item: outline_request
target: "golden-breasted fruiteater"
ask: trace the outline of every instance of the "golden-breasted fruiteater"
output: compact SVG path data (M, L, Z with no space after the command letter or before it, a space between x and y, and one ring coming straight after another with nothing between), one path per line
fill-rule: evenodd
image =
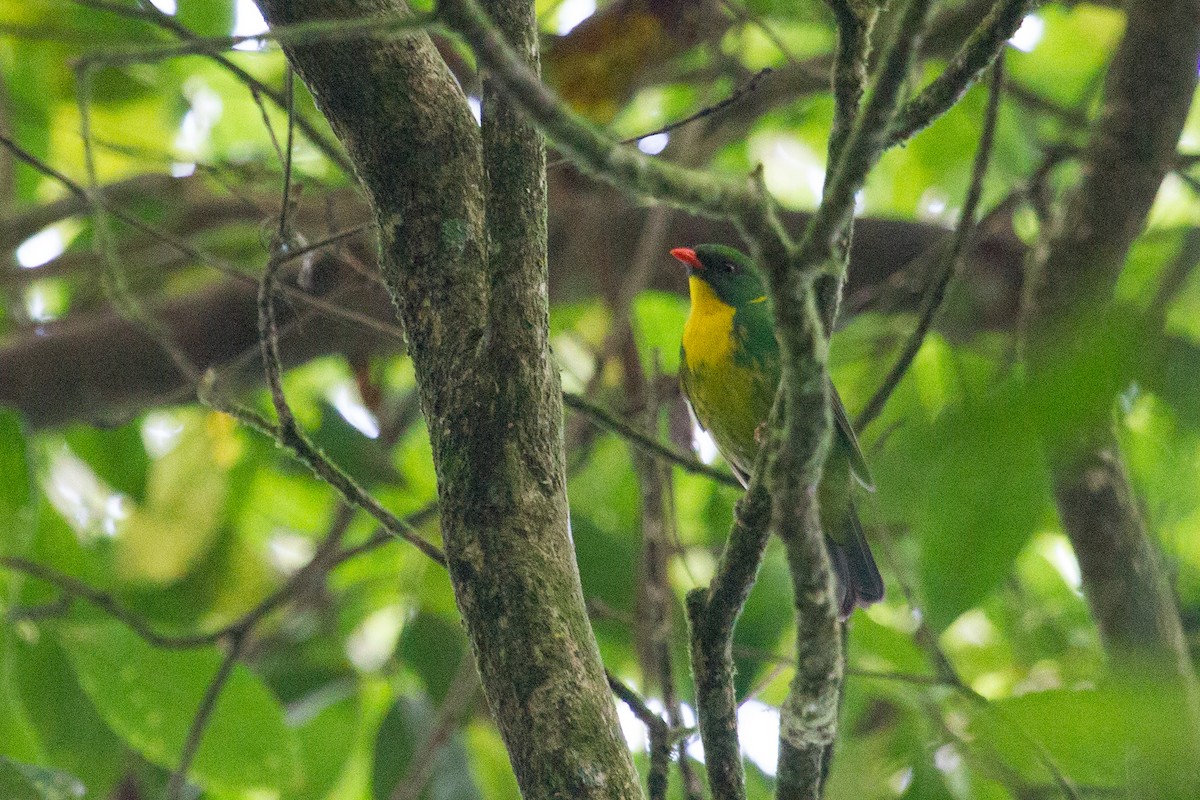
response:
M673 249L670 254L687 266L691 305L682 336L680 382L697 423L708 432L742 484L746 485L759 447L762 429L770 413L781 376L780 355L763 277L752 260L738 250L720 245L707 244ZM850 494L854 479L869 487L870 477L851 424L836 390L831 391L836 432L818 491L820 514L830 558L837 578L839 608L844 618L855 608L879 601L883 595L882 579L863 534Z

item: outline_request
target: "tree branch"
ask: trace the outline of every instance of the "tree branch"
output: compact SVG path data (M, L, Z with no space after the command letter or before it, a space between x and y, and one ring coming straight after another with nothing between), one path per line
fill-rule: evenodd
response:
M438 477L443 538L455 593L479 667L481 681L523 791L531 796L634 797L640 792L629 753L623 741L586 614L568 533L558 376L548 352L545 239L536 233L545 213L540 143L504 108L485 103L489 129L483 140L460 89L428 37L419 33L401 39L285 45L285 52L345 145L372 200L381 236L381 268L405 326ZM260 0L260 6L272 27L316 19L357 19L408 13L399 0ZM503 5L509 33L536 64L532 10L523 2ZM506 211L487 198L503 192L516 208ZM525 226L521 247L511 248L517 226Z
M961 46L941 74L916 96L904 104L890 127L890 144L902 143L930 124L952 107L983 74L992 63L1018 28L1033 5L1032 0L998 0L986 17Z
M564 405L588 417L591 422L601 428L612 432L628 441L644 453L662 461L674 464L691 473L703 475L719 483L741 489L741 485L730 472L712 467L666 444L661 443L656 437L636 427L621 420L605 409L572 392L564 392L563 397Z
M436 13L466 38L494 78L544 132L581 168L598 179L610 183L636 195L688 210L699 215L731 221L752 239L786 240L785 236L766 199L755 182L731 180L708 172L687 169L647 156L604 135L568 109L537 77L506 44L474 0L441 0Z
M185 786L187 773L199 749L205 730L225 685L231 677L237 664L246 634L241 633L232 637L229 646L217 671L208 686L189 727L178 765L172 772L165 792L167 800L180 800Z
M1060 518L1078 556L1086 595L1106 649L1119 667L1145 672L1147 659L1158 671L1179 681L1188 693L1192 725L1200 738L1200 696L1175 601L1167 584L1118 451L1110 414L1116 388L1136 366L1105 354L1105 381L1081 393L1076 385L1080 366L1094 363L1111 333L1103 328L1112 317L1113 291L1133 240L1139 235L1161 182L1175 160L1175 151L1197 83L1196 63L1200 57L1200 8L1194 0L1145 0L1127 5L1127 27L1107 73L1102 109L1082 158L1082 174L1033 259L1026 295L1024 332L1032 399L1044 409L1071 397L1071 416L1040 420L1050 456L1053 487Z
M832 428L830 388L827 372L828 338L825 321L833 312L820 308L812 280L825 271L844 281L847 246L844 237L849 227L855 195L884 148L887 128L893 118L902 86L919 43L930 1L910 0L902 10L867 95L840 150L837 165L826 184L822 203L787 261L768 264L780 346L782 378L769 445L769 488L772 504L771 527L785 542L797 613L797 669L781 711L779 762L776 789L777 798L820 798L836 733L843 664L841 623L834 598L833 577L816 502L816 488L820 480Z

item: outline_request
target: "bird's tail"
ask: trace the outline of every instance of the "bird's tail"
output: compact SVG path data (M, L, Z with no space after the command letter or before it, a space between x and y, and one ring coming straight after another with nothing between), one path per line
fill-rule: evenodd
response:
M883 599L884 588L882 579L865 537L852 502L847 509L841 544L830 537L826 537L829 553L838 584L840 612L843 619L849 616L857 605L864 607Z

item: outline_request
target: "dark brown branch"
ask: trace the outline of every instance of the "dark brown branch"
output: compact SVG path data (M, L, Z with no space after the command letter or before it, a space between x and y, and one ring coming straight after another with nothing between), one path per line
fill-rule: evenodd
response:
M649 800L665 800L667 790L668 772L673 743L671 726L660 716L650 709L645 702L636 692L613 675L606 671L608 683L614 695L623 702L646 727L650 754L650 765L647 779Z
M1026 296L1025 338L1032 398L1041 409L1072 397L1071 417L1042 420L1059 515L1080 561L1084 590L1107 651L1119 665L1145 671L1147 659L1181 682L1189 694L1192 725L1200 736L1200 695L1177 609L1120 457L1110 418L1115 391L1099 387L1081 397L1073 388L1077 365L1095 356L1096 344L1109 334L1101 329L1113 304L1113 291L1132 243L1140 233L1163 178L1176 161L1176 148L1197 84L1197 62L1200 57L1200 11L1195 0L1150 0L1127 5L1127 28L1106 75L1102 108L1082 157L1080 181L1067 198L1033 260ZM1116 382L1136 366L1120 364L1113 371Z

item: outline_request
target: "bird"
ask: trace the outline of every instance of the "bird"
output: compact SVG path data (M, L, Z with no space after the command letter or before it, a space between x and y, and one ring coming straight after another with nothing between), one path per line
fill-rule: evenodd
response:
M691 307L682 334L679 375L681 388L696 423L708 433L742 485L746 487L781 377L780 353L763 275L749 255L718 243L674 248L669 253L687 267ZM873 489L866 462L841 399L830 383L835 435L818 490L821 523L837 583L839 615L845 620L856 607L864 607L883 599L883 582L866 540L853 503L852 488L854 481Z

